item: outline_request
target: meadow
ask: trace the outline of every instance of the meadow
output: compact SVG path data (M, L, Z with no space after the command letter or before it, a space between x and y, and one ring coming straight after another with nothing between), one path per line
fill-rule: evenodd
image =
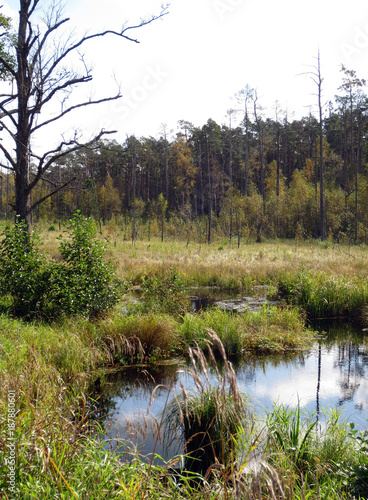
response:
M207 422L197 433L208 434L221 405L230 406L237 400L236 383L231 376L231 365L226 364L228 355L289 355L311 346L316 334L306 326L307 315L335 316L341 314L365 321L368 247L335 245L329 242L275 241L237 245L221 240L210 245L175 240L124 241L122 236L108 231L101 236L107 249L106 256L116 264L117 275L124 283L123 299L107 312L92 318L81 315L48 321L35 319L28 321L10 317L6 299L1 302L0 331L0 367L1 381L0 446L3 452L0 459L2 498L80 498L122 498L126 499L163 498L266 498L289 499L319 498L340 499L364 498L367 478L367 437L341 421L337 412L329 416L326 428L317 432L311 416L301 415L300 410L276 407L261 425L248 407L242 418L225 425L232 429L231 435L217 434L209 444L216 451L215 442L222 441L222 451L214 454L214 464L205 471L192 470L178 475L171 472L175 461L164 467L154 466L138 454L129 464L96 442L96 437L101 430L92 413L96 380L103 388L106 372L135 362L150 367L160 360L189 355L199 368L221 357L230 371L220 377L217 388L206 387L214 402L206 421L194 412L193 420ZM236 295L258 287L274 298L282 291L281 306L260 308L256 313L234 314L212 308L190 314L188 295L193 294L193 287L209 288ZM8 490L9 465L7 461L9 431L9 395L13 389L16 393L16 494ZM41 228L42 251L58 261L58 232ZM260 474L244 473L255 449L260 466ZM184 393L181 413L186 414ZM225 393L217 392L218 387L226 389Z

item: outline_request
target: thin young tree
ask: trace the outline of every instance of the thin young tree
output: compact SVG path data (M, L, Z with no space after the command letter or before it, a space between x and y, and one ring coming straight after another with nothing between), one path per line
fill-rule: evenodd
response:
M244 118L243 120L245 132L244 139L244 188L241 182L241 189L245 196L248 196L249 182L249 124L250 126L248 107L248 102L253 99L254 89L247 85L236 94L236 98L240 101L244 101Z
M257 90L254 90L253 96L254 112L255 121L258 138L259 149L260 167L260 193L262 197L263 203L265 206L265 176L264 153L264 123L263 119L261 115L262 109L258 104L258 97Z
M167 12L168 6L162 6L159 14L140 21L137 25L129 26L124 25L120 30L108 29L75 38L72 34L63 41L63 32L70 19L64 16L61 2L55 0L48 9L42 22L37 23L38 10L48 3L43 0L19 0L19 19L18 30L13 42L8 36L6 54L0 49L0 75L7 75L8 82L7 89L0 93L0 130L6 135L1 138L0 147L4 159L0 159L0 166L13 172L15 180L15 214L28 225L32 213L41 203L67 185L71 180L66 181L61 185L54 183L49 193L37 199L33 200L31 195L38 183L45 178L47 173L53 164L69 153L87 147L94 147L100 138L115 131L102 129L84 142L76 131L71 139L63 139L54 147L42 152L34 152L32 148L32 136L77 110L122 98L120 87L114 95L91 98L72 104L69 98L77 86L90 83L93 77L91 68L87 65L81 52L90 40L112 36L122 40L139 43L131 34L136 30L143 27L164 16ZM72 69L71 62L78 55L81 62L79 70ZM48 114L48 107L60 104L59 111L52 115ZM4 40L3 35L9 28L0 22L0 40Z

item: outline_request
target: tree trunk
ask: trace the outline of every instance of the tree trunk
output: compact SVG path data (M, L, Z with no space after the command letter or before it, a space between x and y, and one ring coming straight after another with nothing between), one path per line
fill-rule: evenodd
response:
M320 55L318 51L318 97L319 119L319 137L320 153L319 157L320 183L320 235L322 242L326 237L325 213L324 198L324 186L323 163L323 129L322 108L322 104L321 100L322 96L322 80L320 66Z
M21 4L17 46L17 58L18 68L16 76L16 80L18 93L18 116L16 138L16 157L15 180L15 213L18 221L24 221L29 228L30 201L29 178L29 167L30 147L29 143L30 137L30 129L28 103L30 94L31 84L31 78L30 69L28 66L28 57L30 49L27 42L27 25L29 21L28 8L28 3L22 0Z

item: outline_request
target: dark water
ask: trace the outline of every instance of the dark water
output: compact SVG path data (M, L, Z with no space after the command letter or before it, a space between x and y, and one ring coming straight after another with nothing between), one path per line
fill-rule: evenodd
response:
M236 374L239 388L251 397L257 414L261 416L276 403L296 407L299 401L302 411L314 415L322 422L330 409L339 409L344 420L355 423L358 429L368 429L368 336L365 332L354 329L352 325L339 323L314 325L315 329L326 334L313 347L310 351L294 356L289 359L277 358L232 360ZM108 425L104 438L113 439L112 445L116 444L115 438L125 438L135 445L142 455L148 455L153 451L156 444L155 452L167 459L181 451L179 446L175 449L165 450L160 442L156 443L156 436L152 424L160 415L167 399L171 399L174 393L180 391L180 381L187 388L193 388L193 380L186 372L185 367L175 363L158 366L154 371L148 371L142 368L133 368L121 371L110 377L108 387L103 396L101 403L105 410L105 421ZM141 425L141 431L135 436L126 429L127 420L137 426ZM147 412L152 393L158 385L151 406ZM216 378L214 372L211 376L216 384Z

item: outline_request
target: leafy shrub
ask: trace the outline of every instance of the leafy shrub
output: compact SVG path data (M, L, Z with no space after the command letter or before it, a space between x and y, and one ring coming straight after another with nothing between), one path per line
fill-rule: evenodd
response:
M65 314L95 315L118 302L120 286L111 264L103 259L104 248L101 242L96 239L96 233L91 220L77 213L70 222L70 240L61 242L60 247L62 262L48 261L39 249L40 243L38 235L34 232L28 235L25 223L19 221L13 226L6 224L2 233L4 237L0 244L0 294L12 296L14 316L28 318L41 317L50 319Z
M39 250L40 240L38 235L35 231L28 235L26 224L22 221L18 221L14 226L6 223L2 234L3 238L0 244L0 294L5 296L10 295L13 299L12 309L15 316L28 317L36 315L41 307L48 289L47 284L47 264L44 256Z
M58 267L54 284L58 286L57 298L63 311L69 314L76 314L93 315L112 306L119 300L119 284L116 280L112 264L102 259L105 249L103 245L96 237L96 232L91 219L86 219L78 212L70 221L71 241L61 241L60 250L63 261Z
M143 291L142 298L145 304L145 308L157 312L161 312L176 315L183 315L189 310L189 300L187 294L187 289L184 282L179 276L176 270L170 269L165 269L156 275L146 276L141 284Z

